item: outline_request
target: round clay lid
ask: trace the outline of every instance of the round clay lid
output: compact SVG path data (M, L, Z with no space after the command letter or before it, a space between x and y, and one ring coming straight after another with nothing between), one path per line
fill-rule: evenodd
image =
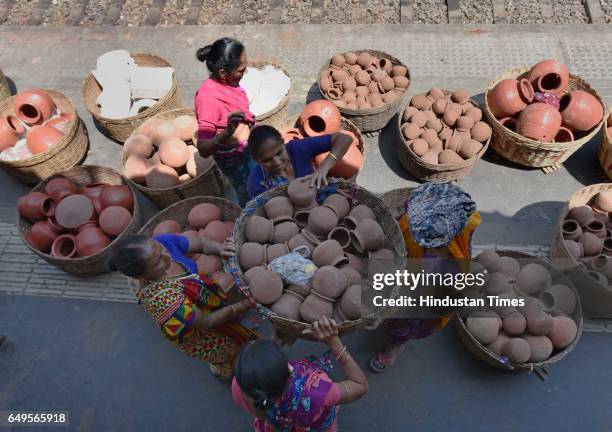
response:
M74 194L66 197L58 203L55 212L55 218L58 224L68 229L74 229L93 218L95 212L93 203L87 196L79 194Z

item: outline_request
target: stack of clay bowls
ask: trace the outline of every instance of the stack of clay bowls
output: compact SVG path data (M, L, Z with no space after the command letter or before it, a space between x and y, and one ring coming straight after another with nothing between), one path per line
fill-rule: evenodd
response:
M482 272L486 269L486 283L475 296L484 299L486 308L467 308L460 314L465 320L462 326L480 345L481 350L485 345L496 356L494 365L503 368L509 364L519 368L527 368L531 365L543 365L552 363L560 358L577 343L582 327L582 315L580 301L574 288L568 280L559 276L544 262L531 258L514 257L507 255L501 256L493 251L483 251L472 264L472 271ZM505 300L524 300L524 306L491 305L489 301L490 295Z

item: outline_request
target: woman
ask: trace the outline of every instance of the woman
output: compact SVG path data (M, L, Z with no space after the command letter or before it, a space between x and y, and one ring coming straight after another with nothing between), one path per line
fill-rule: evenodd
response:
M248 181L248 193L251 198L274 187L287 183L293 179L312 175L310 185L318 188L327 183L326 177L329 171L345 154L352 143L352 138L346 134L338 133L291 141L285 145L281 135L276 129L270 126L265 125L256 127L252 130L248 140L248 146L257 166L251 171ZM326 152L330 152L315 171L312 162L315 156Z
M331 353L340 365L347 378L342 381L335 383L328 376L332 368L332 362L327 355L321 358L310 357L298 360L289 360L272 341L261 340L246 345L240 352L236 366L235 377L232 383L232 395L235 403L256 417L254 427L256 432L284 431L289 432L335 432L339 404L346 404L357 400L364 396L368 389L368 383L365 375L338 337L337 324L325 317L313 324L313 329L304 331L329 346Z
M468 261L471 257L471 241L474 230L481 222L480 214L476 211L476 205L469 195L457 186L447 183L425 183L412 191L405 205L406 212L400 219L400 224L404 237L409 258L426 258L425 265L432 272L432 266L438 266L442 258L442 266L448 267L449 262L443 259L456 260L453 269L443 270L444 274L449 271L467 271ZM443 329L449 321L449 315L436 318L425 319L403 318L386 319L383 323L385 342L384 350L370 360L372 371L381 372L394 364L398 356L403 352L405 343L410 340L427 337Z
M246 145L251 126L255 121L254 116L249 110L248 98L244 89L239 86L240 81L246 70L247 64L246 50L240 42L229 38L223 38L198 50L196 56L199 61L205 62L210 75L201 85L195 96L194 104L198 122L197 143L199 154L203 157L213 156L218 166L229 179L237 194L240 204L244 205L248 199L245 185L250 170L254 165Z
M131 235L120 241L113 250L108 264L111 271L118 271L130 278L134 278L131 284L144 308L150 313L164 336L172 342L179 350L192 357L207 361L213 374L221 379L231 377L235 360L241 345L258 337L255 333L237 324L236 319L252 306L248 299L235 304L227 305L224 294L209 275L197 272L196 263L184 255L195 253L226 255L233 252L224 249L220 243L203 238L193 238L172 234L162 234L151 239L141 235ZM182 270L174 271L172 263L178 264Z

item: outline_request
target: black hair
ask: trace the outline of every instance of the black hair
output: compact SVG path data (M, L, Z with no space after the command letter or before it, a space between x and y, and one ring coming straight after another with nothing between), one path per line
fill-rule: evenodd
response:
M145 252L145 243L150 240L147 236L136 234L128 235L122 239L112 248L110 256L107 261L107 268L111 271L118 271L129 277L137 277L145 273L147 266L147 256Z
M275 343L269 340L258 340L243 347L238 356L235 371L235 377L242 391L254 400L254 406L260 410L266 410L271 407L275 400L281 397L289 380L290 374L288 366L288 359Z
M207 45L197 50L196 57L200 62L205 62L208 69L214 76L218 75L219 70L224 69L227 73L234 70L241 64L241 56L245 48L243 44L236 40L227 37L216 40L212 45Z
M279 131L273 127L268 125L261 125L253 128L250 133L248 140L248 147L252 155L258 153L263 145L269 140L273 140L280 141L282 144L283 140Z

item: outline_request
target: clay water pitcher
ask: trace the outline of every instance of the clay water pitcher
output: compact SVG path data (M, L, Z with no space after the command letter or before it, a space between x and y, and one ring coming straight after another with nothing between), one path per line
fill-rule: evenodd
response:
M497 118L511 117L520 112L529 104L533 101L534 95L534 90L530 82L526 79L517 80L513 79L506 79L501 81L492 89L487 94L487 103L493 115Z
M56 205L56 201L49 195L39 192L31 192L21 197L20 197L17 203L17 208L20 215L32 222L38 221L54 215Z

